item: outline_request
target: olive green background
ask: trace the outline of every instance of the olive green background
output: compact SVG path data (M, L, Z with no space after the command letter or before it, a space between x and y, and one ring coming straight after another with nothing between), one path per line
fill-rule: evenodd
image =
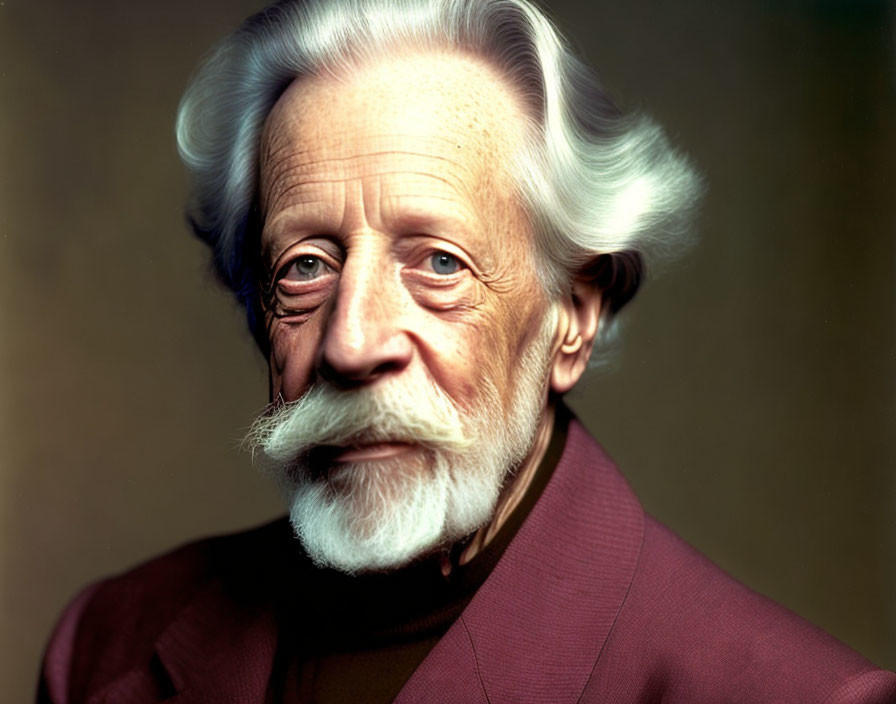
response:
M882 2L605 1L553 4L552 9L624 106L652 114L692 157L708 182L697 247L650 282L627 310L624 337L613 358L570 397L572 404L617 460L649 509L740 579L822 626L882 665L896 668L896 337L894 165L894 36L892 7ZM260 3L247 0L136 3L3 0L0 4L0 556L0 674L6 702L29 700L42 648L62 607L82 585L197 536L249 526L280 512L275 494L238 448L243 431L266 401L266 371L233 304L209 277L203 248L188 236L181 212L187 184L174 149L173 120L180 93L202 52Z

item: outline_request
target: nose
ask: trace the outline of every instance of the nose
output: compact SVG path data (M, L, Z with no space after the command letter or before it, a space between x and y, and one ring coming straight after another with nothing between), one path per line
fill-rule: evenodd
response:
M408 366L414 353L410 336L400 326L402 305L388 267L371 264L371 259L348 256L340 276L335 297L318 352L317 363L318 373L329 382L342 387L352 387L370 383L386 375L399 372Z

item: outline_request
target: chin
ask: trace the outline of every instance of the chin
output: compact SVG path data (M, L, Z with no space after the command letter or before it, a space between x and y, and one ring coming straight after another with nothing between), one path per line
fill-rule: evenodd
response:
M414 457L403 456L381 461L341 464L330 471L328 477L309 481L294 488L290 502L290 520L296 535L315 564L349 573L385 571L397 569L477 530L491 519L504 478L504 471L497 467L478 465L458 466L458 459L434 451Z

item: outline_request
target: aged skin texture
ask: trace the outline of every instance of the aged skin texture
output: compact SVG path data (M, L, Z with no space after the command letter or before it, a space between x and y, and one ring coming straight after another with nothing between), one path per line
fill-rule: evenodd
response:
M534 338L551 304L537 278L538 257L529 226L506 170L511 156L521 147L528 121L520 102L497 73L478 60L459 53L394 55L367 64L349 75L306 78L295 81L278 102L266 123L261 156L262 248L279 300L289 302L279 316L268 312L273 395L287 402L296 400L317 380L349 388L402 378L410 392L417 382L429 378L462 409L468 411L481 404L484 387L499 389L506 416L519 360ZM582 375L597 327L599 295L583 283L578 296L562 301L552 348L551 388L566 392ZM398 472L421 465L422 450L405 443L380 443L361 447L340 448L332 455L334 463L392 459ZM536 444L500 505L492 533L512 509L544 451L554 416L549 407L541 419Z

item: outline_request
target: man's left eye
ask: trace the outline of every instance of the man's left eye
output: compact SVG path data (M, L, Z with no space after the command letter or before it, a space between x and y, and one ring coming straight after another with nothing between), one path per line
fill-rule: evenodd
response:
M434 273L442 275L449 275L457 272L461 268L461 264L457 258L453 255L443 251L433 253L430 257L430 264Z

